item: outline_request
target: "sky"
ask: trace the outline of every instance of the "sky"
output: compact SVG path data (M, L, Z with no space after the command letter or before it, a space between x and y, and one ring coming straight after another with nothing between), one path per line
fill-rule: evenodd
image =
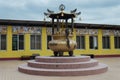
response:
M44 12L47 12L47 9L53 10L55 12L59 12L59 6L60 4L64 4L65 6L65 12L70 12L70 11L75 9L76 7L78 12L81 12L81 16L80 14L75 20L76 23L85 23L102 24L107 24L120 25L120 0L0 0L0 19L4 19L19 20L28 20L43 21L44 19ZM46 20L47 20L49 21L50 20L46 18Z

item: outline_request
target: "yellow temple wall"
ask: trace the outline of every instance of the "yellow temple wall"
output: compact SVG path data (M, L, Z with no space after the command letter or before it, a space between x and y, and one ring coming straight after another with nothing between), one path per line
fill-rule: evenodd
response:
M42 27L42 33L41 40L42 38L41 42L42 40L41 44L42 43L41 47L42 46L41 50L30 50L30 34L25 34L25 38L24 36L25 40L24 45L25 46L24 50L22 50L12 51L12 26L8 26L7 29L7 50L0 50L0 58L18 58L24 55L28 55L28 56L33 54L35 53L39 53L41 57L42 56L48 56L53 55L53 52L52 51L47 49L47 38L46 31L46 27ZM114 37L112 34L110 37L110 49L102 49L102 31L100 28L98 31L98 49L94 50L95 49L89 49L89 37L88 33L86 36L85 34L85 43L86 41L85 46L86 46L85 49L78 49L74 50L74 55L87 54L102 55L120 55L120 49L115 49L114 46ZM72 39L76 40L76 33L74 33L74 38ZM67 52L64 53L67 54Z

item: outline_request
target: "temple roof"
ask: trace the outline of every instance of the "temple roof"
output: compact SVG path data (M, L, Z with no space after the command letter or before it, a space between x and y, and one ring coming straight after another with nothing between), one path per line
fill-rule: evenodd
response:
M45 21L37 21L23 20L12 20L4 19L0 19L0 25L5 25L18 26L30 26L43 27L51 27L51 25L52 27L51 22ZM82 28L95 29L113 29L120 30L120 25L116 25L104 24L95 24L81 23L74 23L75 28ZM70 25L69 23L68 26Z

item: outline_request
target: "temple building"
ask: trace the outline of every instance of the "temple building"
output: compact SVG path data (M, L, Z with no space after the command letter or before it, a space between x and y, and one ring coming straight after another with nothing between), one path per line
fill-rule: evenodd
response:
M49 49L48 44L48 42L53 38L51 37L52 33L51 22L43 21L35 21L17 20L6 20L0 19L0 60L9 59L20 59L22 55L23 56L30 56L34 54L38 54L41 56L49 56L53 55L53 51ZM79 23L75 23L74 26L74 41L75 39L77 43L77 47L74 51L74 55L88 54L92 54L96 57L113 56L120 56L120 25L115 25L99 24L95 24ZM63 28L63 30L65 26L64 26L61 21L61 28ZM70 25L69 23L68 26Z

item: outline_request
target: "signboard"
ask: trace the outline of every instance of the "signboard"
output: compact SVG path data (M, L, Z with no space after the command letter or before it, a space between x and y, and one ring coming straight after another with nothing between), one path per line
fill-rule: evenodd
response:
M109 35L120 36L120 30L103 30L102 34L103 32L103 35Z
M87 34L92 35L98 35L98 30L96 29L76 29L76 35L83 35Z
M52 35L52 28L47 28L46 34L48 35Z
M113 32L115 36L120 36L120 30L114 30Z
M19 33L17 34L22 33L37 33L41 34L41 27L30 27L18 26L13 26L12 28L12 32L15 33Z
M7 33L7 26L0 26L0 33L4 34Z
M92 35L98 35L98 29L88 29L88 30L89 33L87 34Z
M46 30L47 34L46 32L47 35L52 35L52 28L47 28L47 32ZM54 34L58 33L57 32L57 28L54 28ZM65 32L61 32L63 33L65 34ZM61 31L61 29L59 30Z
M113 35L114 30L102 30L102 34L105 36L109 35Z

